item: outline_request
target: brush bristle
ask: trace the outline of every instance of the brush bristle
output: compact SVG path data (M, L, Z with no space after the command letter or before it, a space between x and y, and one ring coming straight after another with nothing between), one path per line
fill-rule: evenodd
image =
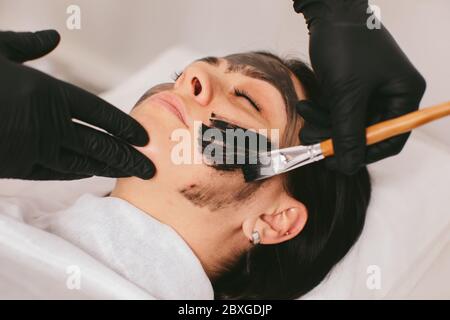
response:
M242 171L244 176L245 182L247 182L247 183L255 181L260 178L260 172L262 165L260 164L255 164L253 165L247 165L242 167Z
M268 178L276 174L275 173L272 166L273 164L273 158L264 154L259 154L258 160L258 164L250 164L246 165L241 168L246 182L251 182Z
M204 155L209 165L219 170L228 171L232 171L240 169L243 173L246 182L251 182L257 180L260 176L260 170L264 165L262 159L268 159L264 154L271 150L271 142L267 137L256 132L245 129L231 124L223 120L215 118L213 114L210 120L212 126L201 125L199 138L200 152ZM244 140L244 144L240 146L237 142L237 137L232 135L228 136L225 130L238 130L247 136ZM205 132L215 128L218 132L210 131L213 135L219 137L216 141L209 136L205 137ZM203 152L210 146L214 147L207 151L218 151L210 154ZM257 142L252 146L250 141Z

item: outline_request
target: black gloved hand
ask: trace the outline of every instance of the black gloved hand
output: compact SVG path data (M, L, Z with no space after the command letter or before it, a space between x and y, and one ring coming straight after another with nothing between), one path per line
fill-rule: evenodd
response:
M302 12L306 19L310 33L310 56L313 68L317 76L322 89L321 101L314 104L302 102L298 103L298 111L305 119L306 125L301 132L300 138L303 144L313 144L332 137L336 156L325 160L328 167L347 174L353 174L362 166L400 153L410 134L404 134L366 148L365 129L372 124L400 116L418 109L426 85L424 80L405 55L387 30L381 24L381 29L368 29L367 22L369 18L367 0L294 0L295 12Z
M12 178L32 180L72 180L86 178L94 175L112 177L138 176L147 180L154 175L155 169L151 161L124 141L140 146L147 145L149 138L145 130L136 120L97 97L81 89L21 64L23 62L41 57L54 49L61 39L56 31L49 30L35 33L0 32L0 178ZM81 124L73 122L73 118L105 130L118 137L115 137Z

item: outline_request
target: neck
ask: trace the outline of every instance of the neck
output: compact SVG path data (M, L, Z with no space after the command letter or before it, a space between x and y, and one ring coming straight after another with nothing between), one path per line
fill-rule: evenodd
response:
M179 194L169 192L153 187L139 179L131 178L119 180L111 196L124 200L163 223L172 227L184 240L188 244L200 261L205 271L210 279L215 278L221 270L223 266L241 251L245 250L248 241L242 232L240 223L233 225L232 212L211 212L206 208L199 208Z

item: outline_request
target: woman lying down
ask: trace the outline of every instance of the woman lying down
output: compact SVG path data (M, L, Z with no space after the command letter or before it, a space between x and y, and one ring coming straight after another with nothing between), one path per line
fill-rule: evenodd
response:
M317 100L318 86L313 73L305 64L297 60L284 60L268 53L254 52L233 55L223 58L204 58L189 65L174 83L159 85L149 90L140 100L131 113L148 131L151 138L149 145L138 149L156 163L157 175L148 182L135 177L119 179L111 194L103 199L86 194L73 206L53 216L47 229L77 246L122 276L157 298L169 298L162 288L171 288L171 299L178 290L205 299L291 299L300 297L317 286L346 254L357 240L363 228L371 191L369 175L365 167L352 177L330 171L320 162L262 181L246 183L240 168L207 164L174 164L173 149L179 142L174 140L172 134L177 129L190 130L192 146L196 145L194 120L209 126L219 122L230 127L261 129L279 129L280 147L300 145L299 136L303 121L295 110L295 101L306 99ZM166 103L177 98L184 106L182 113L172 112Z

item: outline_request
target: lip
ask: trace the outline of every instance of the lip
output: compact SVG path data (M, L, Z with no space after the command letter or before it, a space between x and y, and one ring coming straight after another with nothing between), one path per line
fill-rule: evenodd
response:
M176 95L172 93L168 92L161 92L152 96L150 100L155 100L157 101L170 112L177 116L183 124L187 127L189 127L187 123L186 108L184 102Z

